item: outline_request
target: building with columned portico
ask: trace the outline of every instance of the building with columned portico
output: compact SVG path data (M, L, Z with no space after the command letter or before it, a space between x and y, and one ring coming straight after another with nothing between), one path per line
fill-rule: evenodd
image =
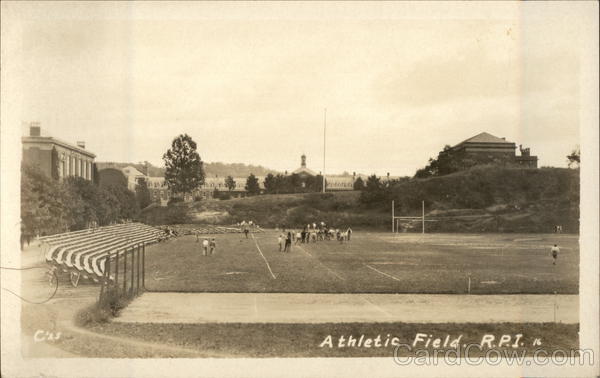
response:
M28 165L36 166L44 173L50 177L61 180L67 177L81 177L87 180L93 181L94 161L96 155L90 151L86 150L84 141L79 141L74 145L50 136L42 136L39 122L31 122L29 129L29 135L22 137L22 163Z

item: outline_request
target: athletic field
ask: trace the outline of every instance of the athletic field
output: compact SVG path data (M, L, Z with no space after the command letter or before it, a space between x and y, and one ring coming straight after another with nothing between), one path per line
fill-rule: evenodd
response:
M305 244L293 244L291 253L279 253L276 230L245 237L241 234L205 235L216 239L217 249L213 256L202 256L201 245L194 236L185 236L151 246L146 249L146 288L150 291L213 292L279 292L302 293L457 293L488 294L539 293L578 294L579 251L577 235L533 234L404 234L355 232L350 242L327 241ZM552 264L550 249L555 242L562 249L556 265Z

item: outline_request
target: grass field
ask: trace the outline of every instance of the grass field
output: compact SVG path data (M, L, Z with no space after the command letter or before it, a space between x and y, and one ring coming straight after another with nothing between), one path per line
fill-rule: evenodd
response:
M501 347L495 346L490 349L501 350L531 356L538 347L533 346L533 340L537 338L543 341L543 350L549 354L556 350L569 350L577 347L579 326L575 324L543 323L507 323L485 324L462 323L454 324L374 323L365 323L285 324L249 324L245 323L229 324L143 324L99 323L89 329L107 335L126 337L141 341L167 345L195 350L203 357L387 357L391 359L394 354L395 346L389 344L385 346L385 339L398 338L400 344L412 344L417 333L423 333L444 339L448 335L452 340L460 336L461 355L465 355L465 345L474 344L480 345L483 335L492 334L499 338L503 334L515 335L522 334L522 344L519 348ZM338 343L341 336L359 339L361 335L367 338L381 337L381 347L340 347ZM406 348L399 348L397 356L415 356L417 351ZM482 356L488 349L473 348L469 354L470 358ZM452 348L434 348L430 345L424 348L431 352L452 350ZM331 336L333 346L322 345L327 336Z
M200 245L193 236L186 236L148 247L146 251L146 288L151 291L238 292L359 293L468 293L470 280L470 291L474 294L551 293L578 294L579 248L577 235L531 234L403 234L355 232L351 242L341 244L336 241L322 241L315 243L294 245L291 253L279 253L276 231L268 231L247 239L241 234L208 235L217 241L216 255L203 257ZM550 248L555 242L561 249L557 265L552 264Z

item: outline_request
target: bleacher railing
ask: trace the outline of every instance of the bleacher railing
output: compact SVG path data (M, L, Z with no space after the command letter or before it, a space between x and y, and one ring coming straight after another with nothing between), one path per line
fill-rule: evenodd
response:
M142 242L128 248L111 253L104 258L104 274L101 280L101 285L99 299L100 305L105 305L111 301L125 299L130 299L139 295L145 290L145 247L146 243Z

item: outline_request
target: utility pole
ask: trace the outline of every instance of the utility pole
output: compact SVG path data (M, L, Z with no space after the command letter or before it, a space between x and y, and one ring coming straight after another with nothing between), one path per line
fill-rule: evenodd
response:
M395 224L394 209L394 200L392 200L392 233L396 232L395 231L395 226L394 222Z
M323 178L322 188L322 192L325 193L326 189L325 171L326 147L326 116L327 110L325 107L324 112L324 143L323 152L323 173L322 180Z
M424 201L422 201L422 234L425 234L425 210Z

